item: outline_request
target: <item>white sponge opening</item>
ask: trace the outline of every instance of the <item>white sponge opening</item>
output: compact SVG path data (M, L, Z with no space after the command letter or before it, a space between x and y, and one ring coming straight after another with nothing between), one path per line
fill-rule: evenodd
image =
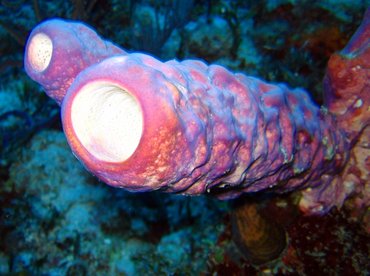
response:
M85 85L74 98L71 109L71 116L72 126L76 134L78 139L89 153L99 160L110 162L122 162L128 159L135 151L141 139L143 128L143 117L140 105L134 96L127 91L115 85L105 82L98 82Z
M53 50L53 44L51 39L46 34L42 33L38 33L32 37L30 43L29 42L28 52L27 54L28 60L31 66L35 71L40 72L44 71L49 65L52 56Z

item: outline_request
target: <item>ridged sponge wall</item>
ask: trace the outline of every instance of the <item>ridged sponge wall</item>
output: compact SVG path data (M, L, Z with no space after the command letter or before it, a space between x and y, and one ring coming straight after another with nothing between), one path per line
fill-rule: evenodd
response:
M110 58L83 71L71 86L62 106L63 126L73 151L88 169L108 184L136 191L147 191L160 189L170 192L179 192L193 195L212 191L224 198L236 197L242 192L254 192L267 189L282 192L302 187L307 183L317 185L323 174L333 173L346 160L344 154L346 146L331 117L315 105L304 90L289 90L285 85L272 85L241 74L233 74L221 66L208 66L201 62L192 60L180 62L174 61L163 63L149 56L141 54L131 54L124 56ZM125 139L111 143L113 135L119 136L120 128L130 133L136 126L118 124L122 116L139 117L142 127L131 155L121 158L114 154L126 147ZM104 104L109 98L120 95L125 94L132 99L122 99L123 103L115 105ZM128 114L128 103L136 102L138 108ZM104 125L99 132L93 132L97 124ZM100 98L92 102L88 100L95 95ZM89 136L89 142L85 142L85 135Z

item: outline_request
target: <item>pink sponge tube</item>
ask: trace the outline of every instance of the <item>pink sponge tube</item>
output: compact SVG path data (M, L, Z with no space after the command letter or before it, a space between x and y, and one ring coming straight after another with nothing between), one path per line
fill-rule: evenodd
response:
M349 141L337 124L335 118L324 108L319 108L304 90L288 88L280 84L269 84L258 79L240 74L233 74L223 67L194 60L161 62L148 55L140 54L130 54L103 40L92 30L83 24L52 20L42 24L32 32L26 48L25 70L34 79L44 86L48 94L62 104L62 120L65 133L73 152L89 171L110 185L134 191L146 191L159 190L193 195L211 193L223 199L234 198L245 192L256 192L263 191L280 193L294 190L331 187L335 175L342 170L348 159ZM311 212L324 212L337 203L329 193L311 193L304 205ZM336 180L334 188L340 190L340 186Z
M26 47L26 54L24 62L25 69L28 75L34 80L43 86L47 94L60 105L67 91L77 74L87 67L100 61L108 57L119 54L122 55L127 53L110 42L103 40L92 30L84 24L71 22L58 19L54 19L46 21L35 28L30 35Z
M370 8L367 9L362 23L345 48L340 52L333 54L329 60L326 75L324 79L325 91L324 90L325 103L331 113L336 115L341 127L348 135L353 140L362 132L364 128L370 126L370 33Z
M345 161L346 143L331 117L313 103L305 91L299 89L289 90L285 85L272 85L241 74L233 74L221 66L207 65L199 61L190 60L181 62L173 61L163 63L147 55L139 54L129 55L109 58L82 71L68 91L62 106L62 115L64 130L73 152L90 171L108 184L134 191L160 190L192 195L207 193L213 193L224 199L234 198L244 192L255 192L263 190L282 192L319 184L324 174L333 174Z

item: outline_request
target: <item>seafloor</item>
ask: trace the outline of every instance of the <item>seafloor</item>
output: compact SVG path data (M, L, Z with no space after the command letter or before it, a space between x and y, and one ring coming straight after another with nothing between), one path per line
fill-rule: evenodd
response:
M370 275L370 236L363 224L363 219L369 219L369 207L359 216L350 212L351 199L340 210L334 209L324 216L303 216L295 205L297 194L278 196L263 203L263 208L286 229L288 245L278 259L263 265L254 265L235 247L231 223L232 203L205 196L193 197L155 193L136 194L109 187L89 174L71 153L61 128L58 106L45 96L41 88L27 77L23 68L23 50L29 31L40 21L54 17L82 20L97 29L103 36L130 51L144 51L164 60L172 59L198 58L274 82L286 82L292 87L305 87L318 103L322 103L322 80L327 62L331 54L343 48L358 26L370 1L350 0L297 1L289 0L237 1L121 1L117 0L103 1L6 1L0 4L0 147L0 275L265 275Z

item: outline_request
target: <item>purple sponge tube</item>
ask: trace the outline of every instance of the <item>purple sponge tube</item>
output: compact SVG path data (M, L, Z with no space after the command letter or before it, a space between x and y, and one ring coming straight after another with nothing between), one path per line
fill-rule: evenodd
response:
M27 54L24 61L24 66L27 73L31 78L43 86L48 96L52 98L60 105L65 95L67 90L79 72L87 67L113 55L123 55L127 53L110 42L102 40L92 29L85 25L80 23L76 23L59 19L53 19L44 22L34 28L29 37L25 50Z
M89 171L110 185L134 191L149 191L156 190L193 195L211 193L223 199L234 198L245 192L274 192L281 193L296 190L330 186L334 175L342 170L348 159L349 143L333 116L324 108L319 108L303 89L291 89L281 84L269 84L261 80L241 74L233 74L222 66L211 65L195 60L161 62L148 55L140 54L130 54L103 40L92 30L85 25L57 20L43 22L31 33L26 49L25 67L28 74L43 86L49 95L62 105L62 118L64 131L73 152ZM336 203L331 199L321 200L312 212L325 211Z

